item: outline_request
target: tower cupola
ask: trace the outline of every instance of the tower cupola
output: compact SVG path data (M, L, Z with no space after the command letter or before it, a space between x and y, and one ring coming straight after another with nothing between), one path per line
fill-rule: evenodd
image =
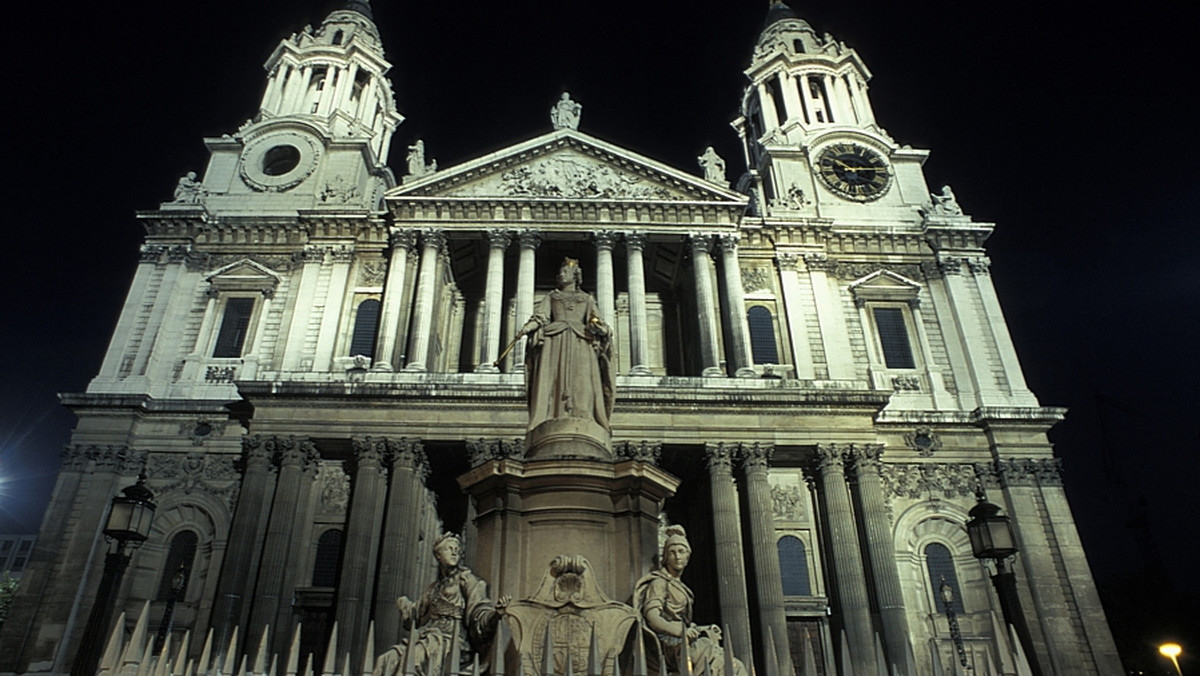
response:
M835 127L854 127L877 131L865 88L871 74L856 52L827 33L820 35L785 3L777 1L769 8L764 28L756 44L749 67L745 72L750 82L743 95L742 116L734 124L747 143L750 156L757 159L763 143L793 145L802 143L813 135Z
M330 13L317 29L309 27L283 41L264 65L269 74L267 85L256 122L288 117L299 118L335 138L367 139L375 157L382 161L386 158L391 136L403 119L397 110L392 89L385 76L392 66L385 58L379 32L374 22L370 4L365 0L350 0L345 6Z

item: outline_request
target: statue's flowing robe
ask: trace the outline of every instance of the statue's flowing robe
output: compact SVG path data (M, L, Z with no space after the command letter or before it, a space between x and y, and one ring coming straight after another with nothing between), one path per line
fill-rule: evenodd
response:
M406 627L416 625L412 641L414 649L413 663L417 674L423 676L437 676L443 673L444 664L452 647L454 628L458 625L461 640L469 645L484 659L487 655L487 646L494 635L499 617L492 601L488 598L486 583L465 567L460 567L448 575L441 577L426 589L415 608L415 618L406 623ZM378 658L372 676L399 676L404 665L406 644L397 644ZM457 672L459 665L453 665Z
M601 324L602 335L588 330L589 322L598 315L595 300L587 292L555 290L545 296L537 305L532 319L539 327L529 335L526 353L526 382L529 401L529 429L554 418L578 418L591 419L606 430L610 430L610 419L615 395L610 334L605 325Z
M693 624L692 616L694 604L694 593L679 579L660 569L652 572L637 582L634 595L635 608L644 619L650 610L657 609L667 622L682 622L685 628ZM700 635L687 644L694 674L708 673L712 676L746 676L746 669L741 660L734 659L734 674L726 674L724 653L720 643L720 631L714 626L699 626ZM682 638L656 632L663 659L670 674L679 674L682 655ZM647 658L657 662L656 651L647 649ZM650 673L657 673L659 668L656 663L649 666Z

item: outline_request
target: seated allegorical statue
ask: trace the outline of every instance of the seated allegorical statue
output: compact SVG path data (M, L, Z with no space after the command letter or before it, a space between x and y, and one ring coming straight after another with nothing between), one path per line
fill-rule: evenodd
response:
M438 579L430 585L415 603L405 596L398 598L397 604L404 626L413 630L408 643L397 644L378 657L372 676L403 676L407 648L411 645L414 652L410 659L418 676L438 676L443 673L447 659L459 660L460 656L450 655L456 625L463 644L468 645L479 655L486 656L488 646L494 637L500 617L512 599L502 595L495 604L488 596L486 583L460 563L462 545L458 536L447 532L435 542L434 551L439 567ZM458 672L459 664L452 664L452 671Z
M681 671L683 644L686 639L693 674L707 673L711 676L747 676L746 666L739 660L733 659L733 674L727 674L724 650L721 645L722 633L716 625L698 625L693 622L694 594L680 578L690 559L691 549L684 528L676 525L666 528L667 537L662 550L660 567L638 581L634 595L634 603L646 626L657 637L667 672L678 675ZM650 665L649 673L659 673L659 665ZM647 657L654 660L656 651L647 649Z

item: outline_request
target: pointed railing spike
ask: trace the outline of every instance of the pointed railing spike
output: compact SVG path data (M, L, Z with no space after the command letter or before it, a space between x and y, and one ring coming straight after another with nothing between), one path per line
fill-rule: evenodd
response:
M111 632L101 659L98 674L103 675L114 673L120 666L119 661L122 654L122 646L124 642L124 631L126 614L121 612Z
M252 673L258 676L262 676L266 669L267 663L270 626L269 624L264 627L258 647L255 654L252 669Z
M880 636L877 632L874 635L874 640L876 669L878 676L889 676L887 669L887 664Z
M187 630L184 634L173 667L170 672L172 676L185 676L186 664L188 660L187 655L190 650L191 631Z
M153 644L147 644L144 649L141 662L139 663L135 672L136 676L148 676L152 673L153 655Z
M905 676L917 676L918 674L915 661L915 654L910 637L905 643L905 667L906 669Z
M279 676L278 671L279 661L279 657L278 653L272 654L271 660L270 667L268 672L269 676Z
M586 667L586 676L600 676L602 669L601 657L600 656L595 624L592 624L591 628L589 641L588 660Z
M129 645L133 650L132 656L142 655L148 642L148 628L150 603L148 599L144 604L133 632L129 641Z
M334 621L325 653L325 659L322 668L322 672L323 676L332 676L337 668L338 628L338 622Z
M352 676L350 668L350 654L348 651L344 653L344 657L342 665L342 669L339 676Z
M373 673L375 665L375 626L373 620L369 622L367 637L362 662L362 676L369 676Z
M984 651L985 661L985 668L986 672L985 676L1001 676L997 672L990 651Z
M554 676L554 666L553 645L551 635L549 622L546 622L543 640L543 663L541 676Z
M229 647L224 659L221 669L218 673L224 676L233 676L237 661L239 634L239 627L234 626Z
M506 647L511 640L511 633L506 620L502 619L498 624L496 633L493 639L490 662L490 671L493 676L505 676L507 667L505 663L505 653Z
M782 676L779 670L779 666L778 656L775 646L775 641L772 628L767 626L767 654L764 655L765 661L764 667L768 670L767 676Z
M301 623L297 623L291 643L289 648L285 665L285 672L286 676L296 676L299 669L300 655L301 648L300 646L302 627Z
M850 654L847 635L844 628L843 628L840 634L841 641L840 650L841 658L842 662L843 676L854 676L855 672L854 666Z
M193 661L189 659L183 676L197 676L196 670L197 664Z
M804 628L803 665L801 676L816 676L815 657L810 636L807 627ZM910 676L917 676L914 671Z
M315 659L315 654L310 653L306 656L305 663L303 672L303 676L313 676L313 663Z
M1014 673L1018 670L1015 661L1015 652L1010 645L1008 638L1007 625L1001 623L999 618L994 611L990 613L998 660L1000 662L999 667L1002 673L1009 674Z
M735 656L732 647L733 642L731 633L728 624L723 626L723 640L724 646L723 651L724 657L724 661L723 665L725 673L732 676L735 672L734 664Z
M640 621L635 624L633 629L636 633L636 638L632 660L631 676L648 676L648 671L644 633L643 628Z
M414 626L410 628L405 653L402 672L404 676L416 676L415 668L415 657L413 649L417 638L417 629L414 622Z
M248 656L243 655L241 659L235 676L249 676L248 671L247 662L248 664Z
M1016 635L1013 627L1009 624L1009 638L1011 643L1015 649L1017 672L1018 676L1032 676L1032 671L1029 660L1020 641Z
M931 642L930 647L932 655L933 672L933 676L945 676L941 659L936 642Z
M158 656L154 672L156 676L169 676L171 640L172 637L168 634L164 641Z
M203 646L199 662L195 665L198 676L209 676L209 669L212 651L213 635L213 629L210 629L206 636L205 642Z

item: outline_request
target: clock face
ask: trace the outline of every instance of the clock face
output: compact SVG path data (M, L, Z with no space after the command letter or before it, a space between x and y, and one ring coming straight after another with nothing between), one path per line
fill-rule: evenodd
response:
M867 147L849 143L837 143L827 147L820 152L817 162L817 171L825 185L835 194L848 199L865 202L876 199L883 195L890 186L892 176L886 161L881 154Z

